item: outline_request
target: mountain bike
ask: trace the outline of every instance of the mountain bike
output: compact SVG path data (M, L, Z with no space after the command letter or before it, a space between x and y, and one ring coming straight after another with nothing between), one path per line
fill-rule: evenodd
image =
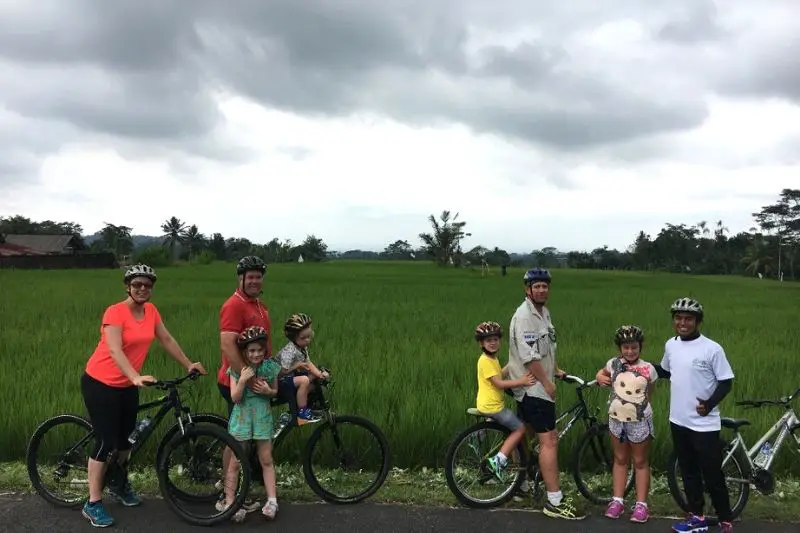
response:
M791 395L775 400L748 400L735 402L735 405L747 408L758 408L770 406L783 408L784 412L770 428L749 449L739 429L752 423L747 419L721 418L721 427L733 431L733 437L729 441L722 437L720 444L723 450L723 473L729 488L733 518L738 517L744 509L749 498L751 486L764 495L773 494L775 487L775 480L771 469L788 436L793 436L800 454L800 418L792 406L792 401L800 395L800 387ZM674 500L683 511L689 512L676 454L673 450L669 457L667 473L670 492ZM707 507L711 511L710 498L706 497Z
M108 466L103 487L122 485L126 477L128 467L154 432L171 410L176 420L160 440L155 463L160 491L170 509L186 522L200 526L208 526L228 521L244 502L250 482L250 471L244 468L241 474L234 504L230 508L220 511L213 506L217 500L215 484L220 476L222 460L222 448L230 446L237 460L247 462L247 458L233 437L215 425L209 424L206 416L191 415L191 411L181 400L178 387L187 380L195 380L200 374L193 370L185 376L172 380L147 384L166 393L156 400L139 405L138 413L160 407L152 419L141 419L131 437L134 441L128 463L123 467L117 462L117 452L113 451L107 459ZM88 418L74 414L59 414L42 422L33 433L28 445L26 459L29 478L37 493L53 505L72 508L82 506L88 498L88 480L87 461L95 442L95 433ZM47 449L45 438L63 430L71 430L76 436L55 437L56 452L51 460L38 456ZM186 491L203 482L209 483L213 491L209 494L193 494ZM75 490L71 495L60 495L45 485L51 480L68 491ZM206 516L195 513L205 508L214 510L214 514ZM187 481L188 488L178 487L175 482ZM197 444L203 439L211 440L208 444ZM176 479L170 477L174 472Z
M524 481L530 480L530 491L535 501L543 496L541 473L538 464L539 440L532 440L529 449L521 442L508 459L508 465L501 474L502 481L493 473L487 462L489 458L495 455L511 432L508 428L493 420L491 416L469 407L467 413L477 418L477 422L460 432L452 441L446 453L445 474L449 489L463 505L475 508L492 508L503 504L519 493ZM557 428L568 419L558 432L559 441L568 433L578 419L582 420L586 428L572 455L572 475L579 492L592 503L607 504L611 499L611 476L613 461L607 423L602 422L590 411L583 394L587 388L596 385L596 379L588 382L577 376L567 375L560 379L567 383L576 384L577 401L557 417ZM466 448L467 465L456 464L462 446ZM634 472L630 468L625 493L629 493L634 485ZM476 494L462 484L462 478L476 489ZM608 495L601 493L601 487L608 487Z
M322 419L310 425L314 427L301 453L304 478L314 493L326 502L336 504L351 504L360 502L374 495L386 480L390 467L390 449L388 441L381 429L370 420L360 416L338 414L333 411L331 399L333 386L330 369L319 366L320 371L329 373L328 379L314 381L315 385L308 398L310 410ZM276 417L276 425L273 437L273 458L277 454L281 443L294 429L307 426L298 426L296 416L284 411L283 417ZM248 478L251 482L263 485L263 475L256 451L253 446L248 456L250 472ZM373 446L377 452L374 457L359 460L352 448L360 445ZM204 412L204 421L216 424L227 431L227 419L223 416ZM273 397L270 402L273 409L287 402ZM327 461L329 466L322 468L314 465L316 460ZM220 500L222 485L218 484ZM358 484L363 485L362 489L354 489ZM327 486L328 482L339 487ZM355 492L344 492L351 489Z

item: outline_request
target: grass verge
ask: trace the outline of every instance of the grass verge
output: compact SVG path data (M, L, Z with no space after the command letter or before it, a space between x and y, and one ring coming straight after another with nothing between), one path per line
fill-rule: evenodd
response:
M431 505L454 507L459 505L447 487L444 471L424 468L413 470L393 468L385 484L370 501L384 503ZM790 522L800 522L800 479L784 479L776 481L776 491L772 496L766 497L752 491L746 508L741 518L745 520L754 519ZM307 486L300 466L281 464L277 466L278 489L280 500L300 502L311 502L320 500ZM666 477L654 475L651 484L650 507L652 516L676 517L681 513L669 494ZM0 490L24 493L33 493L25 465L20 462L0 463ZM131 480L135 489L145 496L160 497L157 479L153 470L143 470L131 473ZM601 507L592 506L575 490L572 478L567 474L562 474L562 486L565 494L584 504L588 512L596 515L604 512ZM504 508L522 509L540 508L540 504L529 501L510 501ZM255 484L252 490L257 497L263 497L263 486Z

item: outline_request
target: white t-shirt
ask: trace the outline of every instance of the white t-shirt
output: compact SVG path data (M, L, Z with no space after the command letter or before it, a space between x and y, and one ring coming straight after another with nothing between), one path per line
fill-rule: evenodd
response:
M701 334L697 339L686 341L673 337L666 342L664 356L661 363L662 368L671 373L670 382L670 411L669 420L678 425L697 431L713 431L721 429L720 413L717 405L705 418L696 412L698 399L707 400L715 391L718 381L734 378L734 374L723 349L719 344Z

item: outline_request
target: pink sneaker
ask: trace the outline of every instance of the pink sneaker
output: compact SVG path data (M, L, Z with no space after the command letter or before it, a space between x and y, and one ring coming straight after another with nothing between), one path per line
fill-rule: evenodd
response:
M720 527L720 532L723 533L732 533L733 529L732 523L730 522L721 522L719 523Z
M649 515L648 507L640 503L636 503L630 521L634 522L643 523L648 521Z
M617 519L623 514L624 510L624 505L618 501L613 499L608 505L605 514L606 517L612 519Z

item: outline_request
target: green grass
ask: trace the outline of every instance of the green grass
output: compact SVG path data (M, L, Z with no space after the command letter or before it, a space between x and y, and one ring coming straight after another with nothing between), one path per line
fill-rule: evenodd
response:
M272 316L276 350L284 344L281 325L291 312L303 311L314 317L316 334L311 354L313 360L331 367L336 375L335 406L338 412L366 415L384 429L391 443L394 467L440 467L450 438L472 420L464 411L475 403L477 347L470 334L480 320L495 320L506 326L522 298L521 269L511 269L505 279L496 271L485 279L477 271L445 269L418 263L333 262L325 264L271 264L263 295ZM755 424L745 430L751 442L780 414L780 410L743 411L733 406L734 399L781 396L793 392L800 384L800 336L797 331L799 285L728 277L697 277L660 274L557 270L549 303L559 333L558 364L568 372L590 377L613 355L612 333L619 324L635 322L646 331L645 358L658 363L664 342L671 333L668 306L677 297L688 294L701 299L708 311L704 331L725 347L737 377L732 394L723 404L724 415L749 417ZM59 412L84 412L79 383L82 368L98 342L100 318L106 306L125 297L120 271L5 271L0 271L0 359L5 377L0 393L4 413L0 422L0 461L23 460L28 437L41 421ZM213 374L219 366L218 307L236 288L233 264L161 269L153 298L170 330L192 360L201 360ZM668 385L658 386L654 400L656 435L652 460L655 470L663 467L670 445L667 417ZM212 375L192 385L191 407L196 411L225 412ZM182 372L156 343L143 370L164 379ZM800 461L785 451L777 460L776 473L800 474ZM563 408L574 398L570 385L559 384L559 406ZM561 445L562 457L570 452L578 435L578 425ZM606 390L588 395L593 404L604 410ZM275 453L278 461L289 458L288 447ZM142 391L142 399L155 398L157 391Z

